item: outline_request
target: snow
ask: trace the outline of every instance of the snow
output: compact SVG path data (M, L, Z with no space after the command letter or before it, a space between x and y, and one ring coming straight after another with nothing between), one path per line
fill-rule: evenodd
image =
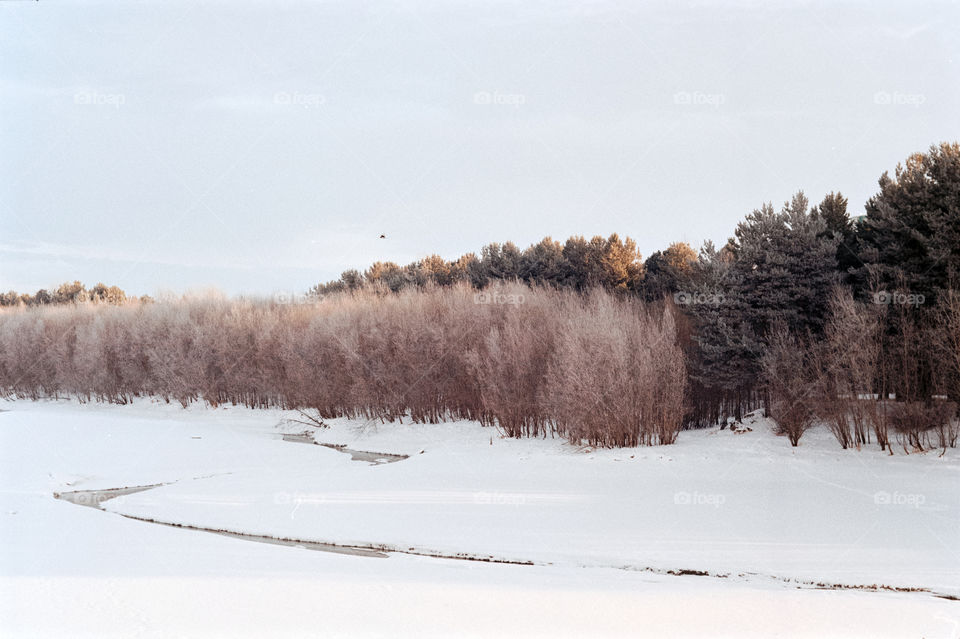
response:
M511 440L471 422L423 425L334 420L317 440L367 451L410 454L407 460L373 466L333 449L283 441L277 425L289 413L228 407L215 409L142 400L127 406L49 402L3 402L0 425L0 636L504 636L903 636L960 637L960 604L923 592L817 590L805 582L860 586L874 584L960 596L960 455L954 450L888 456L874 448L842 451L825 429L813 429L793 449L761 419L742 435L718 430L683 432L675 446L612 450L581 449L557 440ZM259 543L128 519L115 513L201 527L332 543L383 547L422 554L391 553L387 559L348 556ZM53 499L53 492L157 484L167 485L106 501L103 512ZM481 556L535 563L528 566L431 558L423 554ZM668 571L704 571L716 576L671 576Z

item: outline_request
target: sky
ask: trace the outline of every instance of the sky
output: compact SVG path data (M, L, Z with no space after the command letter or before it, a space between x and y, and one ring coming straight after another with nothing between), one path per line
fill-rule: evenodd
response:
M851 214L860 215L881 174L934 143L960 140L960 4L953 2L574 2L121 2L44 0L0 2L0 289L28 292L74 280L115 284L133 295L214 287L230 294L295 293L381 259L406 264L433 253L452 259L492 242L512 241L523 248L544 238L617 234L634 238L644 257L677 241L723 243L746 214L768 200L779 206L800 188L815 202L836 189L849 197Z

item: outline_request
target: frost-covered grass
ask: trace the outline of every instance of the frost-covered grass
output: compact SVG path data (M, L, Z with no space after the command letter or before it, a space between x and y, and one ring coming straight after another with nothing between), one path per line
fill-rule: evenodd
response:
M281 441L276 424L287 415L279 411L190 408L140 401L131 406L80 405L68 402L10 402L0 417L1 518L0 634L18 636L181 634L357 635L546 634L790 636L955 636L960 624L960 604L925 593L811 589L804 582L853 586L880 585L960 595L958 451L888 456L875 449L842 451L826 429L811 429L795 449L760 419L744 434L715 430L683 432L674 446L592 451L549 439L500 439L494 430L471 423L373 425L336 419L317 439L361 450L410 454L404 461L371 467L333 449ZM163 483L168 485L106 502L109 511L202 527L343 544L378 545L441 555L464 554L535 562L533 566L477 563L399 554L384 559L353 557L248 542L194 531L152 525L52 499L53 491ZM727 577L671 576L669 572L694 571Z

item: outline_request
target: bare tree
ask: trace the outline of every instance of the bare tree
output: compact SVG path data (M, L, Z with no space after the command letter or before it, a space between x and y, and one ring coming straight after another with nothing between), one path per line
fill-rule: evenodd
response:
M813 423L815 415L814 408L816 393L820 381L813 369L811 361L810 344L789 332L786 327L780 326L774 330L770 336L767 349L762 359L763 380L770 399L769 412L778 425L778 432L787 436L792 446L797 446L801 437Z
M345 416L384 421L408 418L426 423L465 418L499 426L509 436L559 435L600 445L672 444L682 421L685 390L684 358L671 312L652 313L637 300L601 290L581 293L500 282L479 293L464 283L441 287L428 283L394 293L383 284L352 288L298 305L251 299L230 300L216 294L190 295L146 305L131 301L118 306L98 304L0 308L0 388L5 393L35 398L65 393L82 399L123 403L137 396L152 395L187 405L192 402L310 410L321 419Z

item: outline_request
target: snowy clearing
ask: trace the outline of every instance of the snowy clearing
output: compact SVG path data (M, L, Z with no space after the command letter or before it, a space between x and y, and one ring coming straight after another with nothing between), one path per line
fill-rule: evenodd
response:
M960 596L960 455L954 450L889 456L874 448L843 451L823 428L810 431L795 449L758 419L745 434L714 430L683 432L674 446L610 450L579 449L559 440L502 440L494 430L466 422L426 425L334 421L316 440L374 454L371 458L283 439L282 411L172 406L144 400L129 406L81 405L74 402L5 402L0 417L2 568L0 579L0 633L4 636L351 635L512 635L789 636L960 636L960 603L944 597ZM385 550L388 557L358 557L269 544L137 521L128 517L230 532ZM54 499L54 493L158 485L101 502L104 512ZM441 558L464 557L533 563L525 566ZM410 455L378 464L376 454Z

